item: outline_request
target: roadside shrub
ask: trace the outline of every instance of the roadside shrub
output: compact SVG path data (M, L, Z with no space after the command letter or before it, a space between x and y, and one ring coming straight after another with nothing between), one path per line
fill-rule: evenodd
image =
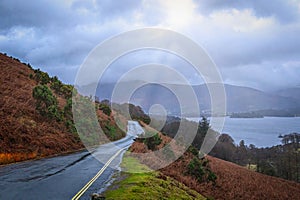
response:
M99 110L103 111L104 114L108 116L110 116L112 111L111 112L111 108L109 107L110 106L104 103L100 103L99 108Z
M144 139L144 143L147 147L147 148L151 150L155 150L157 145L161 144L162 140L158 134L157 132L156 134L155 134L151 137L146 138Z
M199 150L193 146L191 145L190 147L189 145L188 152L191 152L194 156L198 156L199 154Z
M73 120L66 120L65 125L69 131L73 134L79 139L76 127L75 126Z

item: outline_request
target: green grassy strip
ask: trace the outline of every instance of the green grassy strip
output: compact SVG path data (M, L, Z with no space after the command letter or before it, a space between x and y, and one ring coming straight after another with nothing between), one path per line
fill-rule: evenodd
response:
M121 177L112 184L104 194L105 199L175 199L198 199L202 200L205 199L204 197L195 191L190 189L177 181L168 177L163 179L159 178L159 172L155 172L150 170L147 166L141 164L137 159L133 157L127 152L124 155L121 167L130 172L122 172ZM136 173L129 173L134 172Z

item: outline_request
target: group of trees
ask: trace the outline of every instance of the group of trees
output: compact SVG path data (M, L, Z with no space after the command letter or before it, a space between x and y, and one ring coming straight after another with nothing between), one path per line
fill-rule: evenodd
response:
M213 149L210 153L210 155L248 167L257 171L268 175L280 177L289 180L300 182L300 133L293 133L282 136L282 144L270 147L258 148L251 144L247 146L242 139L238 145L235 144L233 139L227 134L222 134L219 139L217 143Z
M221 134L218 139L217 143L209 154L215 157L238 164L242 166L246 166L261 173L299 182L300 182L300 133L291 133L280 137L282 141L282 144L276 146L263 148L259 148L252 144L251 143L248 147L242 139L237 145L235 142L228 134ZM208 122L206 118L203 118L198 124L198 131L193 141L192 146L199 150L207 133L212 134L218 134L211 130ZM175 137L181 121L177 120L168 123L163 127L162 132L172 137Z
M155 133L153 136L144 138L143 141L145 145L146 145L148 149L153 150L155 150L158 145L161 144L162 140L159 135L158 133Z
M65 84L60 81L57 76L51 77L47 74L49 73L44 72L39 69L35 69L34 72L34 74L30 74L30 78L36 80L38 84L45 85L49 86L57 95L60 95L68 99L72 97L72 93L76 91L72 85Z
M290 133L280 137L282 140L282 145L279 145L268 148L252 148L250 152L250 156L256 160L257 166L257 171L284 178L290 180L300 182L300 133Z
M162 132L170 137L174 138L177 134L184 136L183 140L186 140L182 141L188 145L189 145L188 141L192 138L188 138L189 134L183 133L181 132L183 131L187 132L195 130L191 127L196 127L197 131L195 135L195 136L191 142L192 146L199 150L200 150L201 147L207 133L208 133L216 137L217 137L218 133L210 128L210 126L208 121L204 116L198 123L190 121L184 120L180 121L180 119L176 120L173 119L172 121L166 123L162 129ZM183 127L180 131L180 126L184 126Z

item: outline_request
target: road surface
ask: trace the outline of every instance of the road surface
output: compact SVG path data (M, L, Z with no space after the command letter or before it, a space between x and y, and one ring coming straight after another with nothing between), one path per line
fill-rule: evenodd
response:
M13 199L14 200L37 199L41 200L46 199L60 200L69 199L90 199L90 195L94 193L98 193L103 191L113 179L111 178L116 172L124 152L132 143L135 136L141 130L137 122L129 121L128 124L128 133L126 137L122 139L112 143L99 146L91 155L88 151L84 151L65 156L61 156L33 161L29 161L0 167L0 199L7 200ZM101 157L106 163L102 163L93 157L94 154ZM107 169L103 169L107 164Z

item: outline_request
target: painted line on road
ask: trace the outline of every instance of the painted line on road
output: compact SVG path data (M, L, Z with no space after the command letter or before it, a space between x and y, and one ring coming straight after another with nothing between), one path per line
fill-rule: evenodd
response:
M121 149L109 159L96 175L77 193L72 199L73 200L78 200L91 185L96 181L109 165L121 152L127 148L129 148L127 147L129 146L125 147Z

